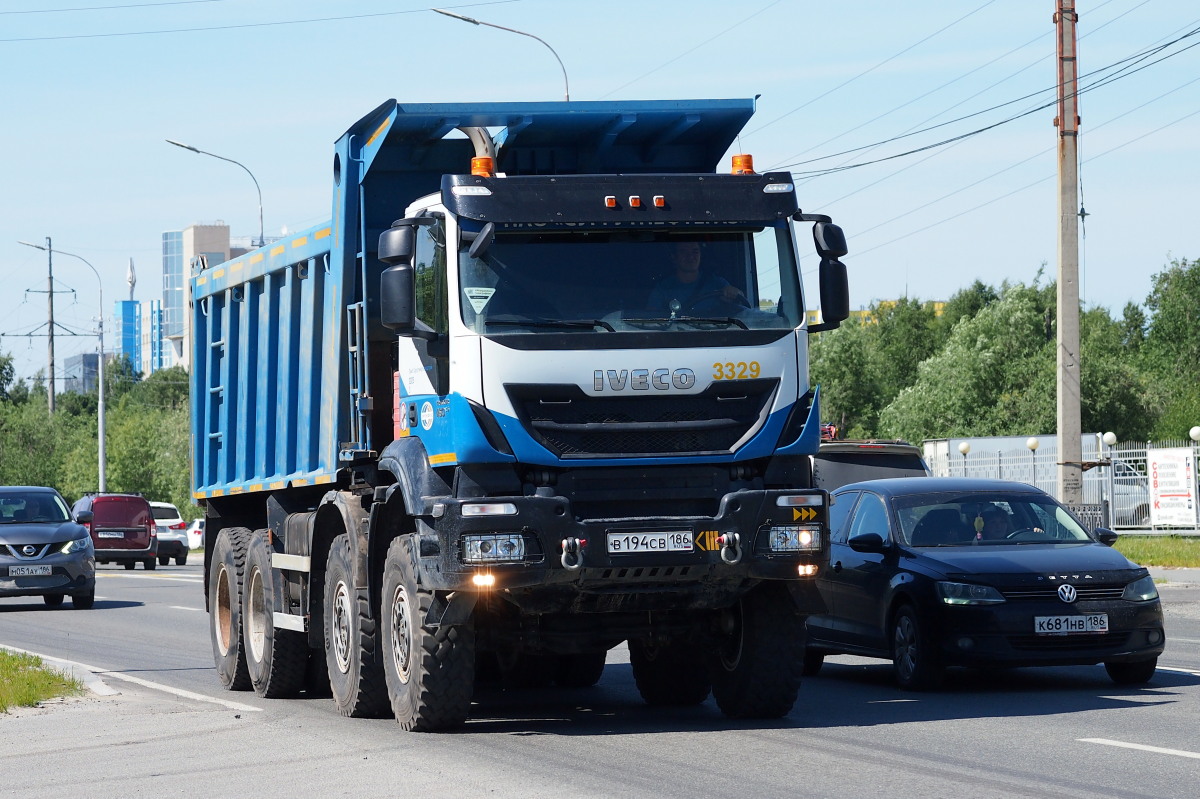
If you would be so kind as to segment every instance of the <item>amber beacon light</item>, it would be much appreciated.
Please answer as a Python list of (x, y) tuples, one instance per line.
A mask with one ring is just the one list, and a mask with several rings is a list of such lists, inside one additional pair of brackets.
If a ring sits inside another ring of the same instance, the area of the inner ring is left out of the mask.
[(732, 174), (754, 174), (753, 157), (751, 154), (735, 154), (732, 158)]
[(482, 156), (471, 158), (471, 173), (473, 176), (488, 177), (492, 177), (494, 173), (494, 165), (492, 157)]

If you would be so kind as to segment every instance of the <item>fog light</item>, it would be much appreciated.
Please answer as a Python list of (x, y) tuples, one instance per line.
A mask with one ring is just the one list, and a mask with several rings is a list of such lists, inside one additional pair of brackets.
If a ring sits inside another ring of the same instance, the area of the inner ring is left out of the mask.
[(820, 527), (784, 526), (771, 526), (768, 531), (768, 539), (771, 552), (815, 551), (820, 549)]
[(474, 586), (485, 588), (492, 588), (495, 584), (495, 576), (492, 574), (477, 573), (472, 576), (472, 582)]
[(801, 577), (811, 577), (816, 575), (818, 571), (818, 566), (814, 564), (800, 564), (798, 567), (798, 575)]
[(1157, 630), (1153, 630), (1148, 633), (1147, 638), (1148, 642), (1153, 645), (1157, 644), (1161, 642), (1163, 637), (1161, 632)]
[(491, 562), (522, 561), (525, 556), (525, 540), (519, 533), (508, 534), (471, 534), (462, 536), (462, 557), (465, 562)]

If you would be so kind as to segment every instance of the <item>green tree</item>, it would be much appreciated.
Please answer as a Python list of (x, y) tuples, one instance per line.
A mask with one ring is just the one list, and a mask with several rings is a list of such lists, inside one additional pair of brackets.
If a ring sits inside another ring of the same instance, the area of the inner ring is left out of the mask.
[(1142, 350), (1147, 370), (1151, 373), (1161, 401), (1162, 411), (1152, 432), (1153, 437), (1163, 439), (1180, 439), (1194, 424), (1200, 424), (1200, 260), (1177, 259), (1171, 262), (1165, 270), (1155, 275), (1151, 292), (1145, 304), (1151, 314)]

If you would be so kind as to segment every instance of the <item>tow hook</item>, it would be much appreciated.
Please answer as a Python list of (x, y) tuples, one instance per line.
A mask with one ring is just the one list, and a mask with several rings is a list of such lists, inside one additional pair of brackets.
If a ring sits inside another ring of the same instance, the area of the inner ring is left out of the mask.
[(574, 537), (563, 538), (561, 543), (562, 551), (560, 560), (564, 568), (573, 571), (580, 569), (582, 565), (581, 547), (586, 542)]
[(720, 547), (720, 556), (723, 562), (732, 565), (739, 563), (742, 557), (742, 552), (740, 548), (740, 537), (738, 533), (725, 533), (717, 538), (717, 542)]

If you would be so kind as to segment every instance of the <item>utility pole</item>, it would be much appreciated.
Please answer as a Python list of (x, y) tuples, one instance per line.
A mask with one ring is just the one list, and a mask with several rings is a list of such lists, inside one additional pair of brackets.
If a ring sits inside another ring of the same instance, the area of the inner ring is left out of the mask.
[(49, 414), (53, 415), (55, 411), (55, 365), (54, 342), (54, 292), (52, 263), (53, 257), (51, 238), (46, 236), (46, 247), (48, 262), (48, 367), (48, 404)]
[(1078, 18), (1074, 0), (1057, 0), (1057, 11), (1054, 16), (1058, 46), (1058, 115), (1054, 123), (1058, 127), (1059, 191), (1058, 208), (1059, 224), (1057, 299), (1057, 427), (1059, 443), (1058, 482), (1059, 500), (1070, 507), (1082, 504), (1082, 456), (1080, 406), (1080, 386), (1078, 186), (1077, 142), (1079, 127), (1077, 81), (1076, 25)]

